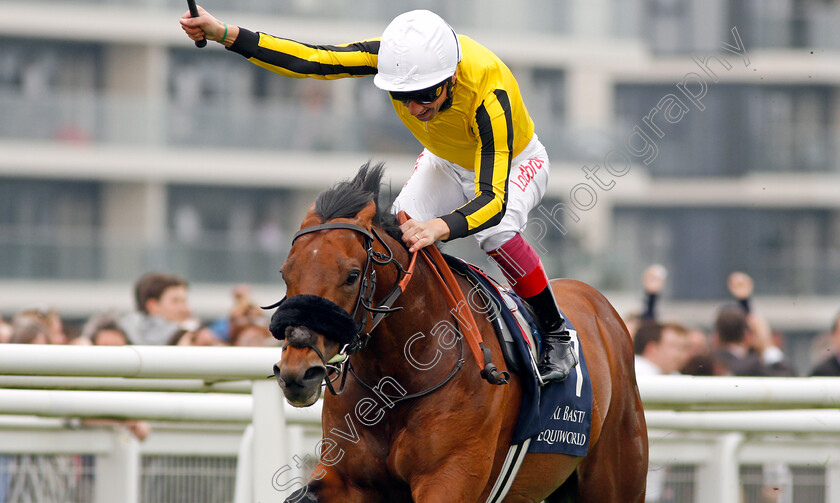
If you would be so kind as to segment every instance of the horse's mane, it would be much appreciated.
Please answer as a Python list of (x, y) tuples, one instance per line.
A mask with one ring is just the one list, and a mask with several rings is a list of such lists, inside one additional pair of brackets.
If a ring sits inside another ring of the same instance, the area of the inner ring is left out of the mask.
[(390, 236), (402, 243), (402, 236), (396, 216), (387, 211), (388, 205), (381, 205), (379, 200), (383, 174), (385, 169), (384, 163), (378, 163), (372, 166), (370, 161), (361, 166), (355, 177), (338, 183), (331, 188), (320, 193), (317, 197), (315, 203), (315, 211), (325, 222), (337, 218), (353, 218), (371, 201), (376, 202), (376, 213), (372, 222), (381, 228)]

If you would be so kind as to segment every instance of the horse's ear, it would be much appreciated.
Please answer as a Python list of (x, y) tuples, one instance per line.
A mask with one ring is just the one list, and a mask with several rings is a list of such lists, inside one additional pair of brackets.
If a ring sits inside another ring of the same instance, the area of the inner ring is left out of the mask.
[(372, 226), (373, 219), (376, 213), (377, 207), (375, 201), (370, 201), (355, 217), (357, 223), (363, 227), (370, 229)]
[(310, 206), (302, 222), (300, 227), (301, 229), (312, 226), (322, 223), (323, 219), (320, 215), (316, 213), (315, 209), (315, 205), (313, 202)]

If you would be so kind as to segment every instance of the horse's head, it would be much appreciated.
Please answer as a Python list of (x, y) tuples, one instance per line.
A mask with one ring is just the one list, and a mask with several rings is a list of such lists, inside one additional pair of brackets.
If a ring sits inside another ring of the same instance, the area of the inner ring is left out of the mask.
[(271, 330), (274, 337), (285, 341), (282, 359), (275, 367), (275, 375), (289, 403), (300, 407), (312, 405), (320, 397), (321, 385), (328, 373), (327, 362), (348, 346), (357, 345), (360, 334), (367, 332), (368, 319), (366, 312), (376, 289), (374, 268), (378, 255), (373, 249), (374, 241), (381, 239), (372, 226), (379, 220), (376, 201), (383, 169), (380, 164), (372, 168), (365, 164), (352, 181), (342, 183), (319, 195), (305, 217), (281, 271), (287, 287), (287, 297), (279, 306), (272, 319)]

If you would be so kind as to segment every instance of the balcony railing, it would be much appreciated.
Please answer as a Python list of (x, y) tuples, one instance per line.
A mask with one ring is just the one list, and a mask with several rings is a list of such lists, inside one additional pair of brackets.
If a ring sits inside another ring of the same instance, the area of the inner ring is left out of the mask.
[[(400, 13), (419, 8), (428, 9), (437, 13), (459, 30), (474, 28), (485, 30), (503, 29), (509, 32), (531, 33), (536, 32), (558, 34), (565, 34), (570, 27), (570, 0), (522, 0), (515, 2), (504, 0), (464, 0), (457, 2), (441, 0), (428, 0), (419, 3), (408, 0), (360, 0), (352, 2), (341, 0), (240, 0), (234, 3), (222, 0), (199, 0), (198, 4), (212, 12), (233, 11), (244, 13), (338, 21), (357, 21), (382, 24), (383, 30), (387, 23)], [(176, 4), (168, 0), (77, 0), (76, 4), (92, 4), (123, 5), (139, 8), (170, 9)], [(51, 4), (60, 0), (0, 0), (0, 4), (18, 2)], [(187, 3), (181, 2), (185, 11)]]
[[(15, 118), (0, 122), (0, 139), (18, 139), (130, 145), (166, 145), (182, 147), (211, 145), (217, 148), (250, 148), (283, 150), (416, 153), (422, 148), (395, 115), (384, 97), (381, 106), (373, 108), (366, 105), (351, 104), (352, 109), (336, 112), (334, 107), (313, 107), (287, 100), (238, 100), (234, 103), (215, 103), (190, 106), (171, 100), (160, 102), (89, 92), (57, 92), (33, 96), (18, 92), (0, 92), (0, 116)], [(603, 143), (605, 132), (573, 132), (564, 125), (561, 118), (542, 113), (536, 115), (538, 135), (554, 158), (571, 160), (586, 159), (588, 151)]]

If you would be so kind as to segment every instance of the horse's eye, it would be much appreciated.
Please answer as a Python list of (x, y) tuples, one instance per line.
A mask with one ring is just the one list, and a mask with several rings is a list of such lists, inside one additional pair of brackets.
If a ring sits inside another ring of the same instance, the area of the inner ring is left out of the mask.
[(345, 285), (351, 285), (355, 284), (358, 280), (361, 274), (362, 273), (358, 270), (353, 270), (348, 276), (345, 282)]

